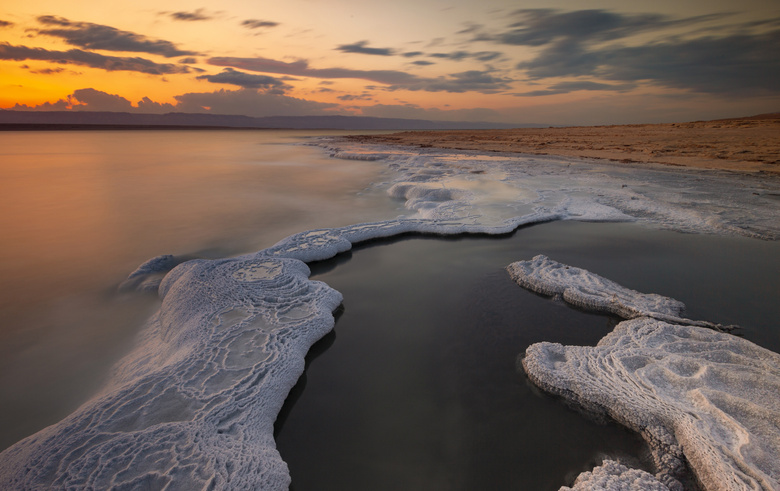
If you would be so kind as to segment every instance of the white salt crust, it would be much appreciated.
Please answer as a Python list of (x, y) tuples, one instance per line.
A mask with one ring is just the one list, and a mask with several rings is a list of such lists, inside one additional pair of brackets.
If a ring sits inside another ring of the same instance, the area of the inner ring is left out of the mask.
[[(690, 320), (677, 318), (685, 305), (672, 299), (632, 291), (584, 270), (557, 263), (538, 255), (534, 260), (514, 263), (507, 269), (520, 285), (541, 293), (570, 295), (578, 307), (610, 312), (633, 320), (623, 321), (595, 347), (569, 346), (546, 342), (530, 345), (521, 363), (531, 381), (544, 390), (559, 395), (592, 413), (605, 414), (642, 435), (650, 446), (658, 471), (657, 478), (672, 490), (683, 489), (678, 479), (684, 475), (686, 461), (705, 490), (780, 490), (780, 356), (739, 337), (692, 325)], [(591, 478), (582, 481), (577, 489), (606, 489)]]
[(779, 181), (744, 178), (739, 186), (733, 186), (734, 177), (676, 171), (615, 168), (581, 161), (439, 152), (410, 152), (391, 147), (366, 150), (366, 146), (325, 143), (334, 157), (362, 160), (385, 160), (392, 176), (374, 186), (387, 189), (390, 198), (399, 199), (412, 214), (381, 222), (301, 232), (257, 253), (214, 261), (160, 256), (144, 263), (123, 283), (123, 288), (159, 292), (163, 305), (143, 329), (136, 349), (116, 366), (106, 387), (67, 418), (21, 441), (0, 453), (0, 489), (286, 489), (290, 482), (288, 470), (275, 448), (272, 425), (289, 391), (303, 371), (305, 355), (311, 345), (334, 327), (332, 312), (341, 302), (341, 295), (323, 283), (309, 280), (307, 262), (325, 259), (350, 249), (357, 242), (407, 233), (452, 234), (473, 233), (502, 234), (526, 224), (565, 219), (589, 221), (636, 221), (679, 230), (780, 238), (779, 206), (770, 196), (780, 192)]
[(572, 487), (561, 487), (559, 491), (589, 491), (593, 490), (608, 491), (669, 491), (669, 488), (660, 482), (652, 475), (639, 469), (632, 469), (612, 460), (606, 460), (601, 466), (595, 467), (592, 471), (584, 472), (578, 476)]

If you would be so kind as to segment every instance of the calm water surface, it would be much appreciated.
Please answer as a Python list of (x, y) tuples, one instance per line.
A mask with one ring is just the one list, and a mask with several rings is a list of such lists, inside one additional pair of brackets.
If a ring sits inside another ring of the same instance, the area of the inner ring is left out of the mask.
[(322, 132), (289, 131), (112, 131), (0, 132), (0, 231), (0, 449), (68, 414), (100, 386), (112, 364), (127, 351), (138, 328), (157, 307), (153, 298), (116, 294), (116, 286), (141, 263), (161, 253), (221, 257), (262, 249), (293, 233), (319, 227), (339, 226), (394, 217), (399, 213), (383, 193), (373, 193), (365, 188), (384, 171), (380, 164), (330, 159), (319, 148), (290, 145)]
[(516, 368), (517, 356), (533, 343), (543, 341), (594, 346), (618, 321), (613, 318), (581, 312), (524, 290), (511, 281), (504, 268), (509, 263), (543, 253), (556, 260), (591, 270), (638, 291), (660, 293), (685, 301), (691, 318), (744, 325), (740, 334), (773, 350), (780, 350), (780, 301), (780, 244), (745, 239), (704, 236), (657, 231), (630, 224), (596, 224), (557, 222), (524, 228), (507, 237), (446, 239), (408, 238), (364, 246), (338, 258), (312, 265), (313, 276), (344, 293), (344, 307), (333, 332), (311, 351), (307, 371), (283, 411), (277, 425), (279, 451), (290, 466), (295, 491), (342, 489), (515, 489), (554, 490), (595, 465), (606, 455), (640, 467), (646, 451), (641, 439), (621, 427), (596, 423), (551, 397), (539, 393)]

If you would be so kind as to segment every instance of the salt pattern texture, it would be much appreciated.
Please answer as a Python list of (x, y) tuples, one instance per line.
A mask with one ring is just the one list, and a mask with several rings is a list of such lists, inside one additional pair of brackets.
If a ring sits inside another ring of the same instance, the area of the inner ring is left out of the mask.
[[(547, 295), (562, 295), (565, 300), (581, 308), (612, 313), (631, 320), (621, 322), (594, 347), (570, 346), (544, 342), (531, 345), (522, 359), (522, 366), (534, 384), (596, 414), (606, 415), (641, 434), (649, 444), (658, 470), (657, 478), (672, 491), (684, 489), (678, 479), (684, 477), (687, 463), (706, 490), (777, 490), (780, 486), (780, 356), (739, 337), (698, 326), (699, 322), (677, 317), (685, 308), (681, 302), (659, 295), (638, 293), (585, 270), (561, 264), (540, 255), (530, 260), (513, 263), (507, 269), (519, 286)], [(581, 477), (573, 489), (621, 489), (635, 477), (602, 469), (589, 477)]]
[[(68, 417), (0, 452), (0, 489), (78, 488), (83, 489), (285, 489), (291, 484), (288, 469), (276, 450), (272, 426), (287, 394), (304, 370), (304, 357), (311, 346), (334, 327), (332, 312), (341, 303), (341, 295), (323, 283), (309, 280), (308, 262), (330, 258), (362, 241), (410, 233), (448, 235), (468, 233), (504, 234), (526, 224), (557, 220), (608, 221), (638, 221), (657, 227), (696, 232), (731, 234), (773, 239), (780, 238), (778, 203), (770, 197), (780, 191), (780, 182), (754, 177), (650, 168), (630, 168), (572, 160), (375, 148), (330, 141), (321, 143), (334, 157), (361, 160), (385, 160), (393, 175), (389, 181), (375, 184), (386, 188), (391, 198), (403, 200), (409, 214), (383, 222), (301, 232), (257, 253), (228, 259), (181, 261), (168, 255), (152, 259), (133, 272), (124, 287), (159, 292), (162, 307), (147, 323), (133, 352), (117, 364), (105, 388)], [(678, 449), (675, 437), (698, 443), (700, 426), (720, 422), (685, 416), (689, 430), (665, 427), (651, 404), (631, 410), (640, 418), (634, 428)], [(739, 349), (753, 361), (741, 373), (759, 373), (768, 358), (777, 366), (776, 356), (742, 343)], [(744, 376), (722, 378), (722, 387), (745, 389)], [(555, 368), (558, 358), (540, 358), (540, 365)], [(660, 385), (666, 390), (677, 391), (682, 379)], [(762, 447), (750, 446), (754, 460), (764, 458)], [(636, 325), (662, 325), (660, 321), (639, 318)], [(760, 384), (749, 388), (765, 398)], [(759, 407), (750, 406), (750, 414), (763, 415)], [(598, 395), (598, 378), (588, 388)], [(749, 424), (770, 424), (751, 416)], [(698, 463), (702, 456), (685, 456)]]

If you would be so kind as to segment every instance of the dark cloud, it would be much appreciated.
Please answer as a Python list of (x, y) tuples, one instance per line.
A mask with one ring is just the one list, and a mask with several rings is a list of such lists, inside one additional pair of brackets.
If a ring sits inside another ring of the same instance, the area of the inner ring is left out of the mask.
[(40, 48), (33, 48), (22, 46), (13, 46), (7, 43), (0, 43), (0, 60), (13, 60), (17, 61), (30, 60), (39, 60), (62, 64), (71, 64), (101, 69), (108, 71), (132, 71), (157, 75), (181, 73), (189, 73), (188, 67), (171, 64), (159, 64), (146, 59), (135, 57), (120, 57), (108, 56), (76, 49), (65, 51), (53, 51)]
[(636, 87), (636, 84), (622, 84), (616, 85), (586, 81), (572, 81), (568, 82), (563, 82), (552, 85), (546, 89), (514, 94), (517, 96), (542, 96), (562, 94), (583, 90), (592, 91), (606, 91), (625, 92)]
[(403, 89), (412, 90), (419, 90), (433, 92), (445, 92), (460, 93), (473, 91), (485, 94), (491, 94), (501, 92), (509, 89), (512, 79), (493, 76), (490, 71), (471, 70), (452, 74), (447, 77), (441, 77), (434, 79), (422, 79), (416, 83), (405, 86), (392, 86), (391, 90)]
[(394, 50), (390, 48), (375, 48), (367, 47), (368, 41), (361, 41), (351, 44), (341, 45), (334, 49), (344, 52), (351, 53), (365, 54), (370, 55), (389, 56), (394, 54)]
[(289, 63), (276, 60), (261, 58), (246, 58), (216, 57), (208, 60), (209, 65), (224, 66), (265, 73), (272, 73), (328, 79), (336, 79), (347, 78), (368, 80), (386, 85), (385, 90), (399, 90), (460, 92), (475, 91), (483, 93), (495, 93), (508, 89), (511, 79), (492, 76), (490, 71), (478, 71), (474, 70), (452, 74), (447, 77), (431, 78), (419, 77), (406, 72), (391, 70), (360, 70), (340, 68), (330, 68), (318, 69), (310, 68), (307, 61), (303, 60)]
[(453, 51), (455, 52), (443, 53), (432, 53), (428, 55), (435, 58), (459, 61), (466, 59), (474, 59), (485, 62), (493, 60), (503, 55), (503, 53), (495, 51), (468, 52), (466, 51)]
[(60, 67), (56, 68), (50, 68), (38, 70), (30, 70), (30, 73), (48, 75), (53, 75), (61, 73), (66, 70), (63, 68)]
[(654, 84), (706, 93), (735, 94), (760, 93), (780, 93), (780, 58), (776, 53), (780, 52), (780, 29), (772, 32), (759, 35), (734, 35), (720, 38), (710, 37), (688, 40), (681, 40), (630, 47), (623, 46), (586, 50), (579, 46), (555, 45), (545, 50), (534, 60), (518, 64), (518, 68), (526, 70), (529, 76), (535, 79), (570, 76), (594, 76), (605, 80), (628, 82), (646, 81)]
[(412, 52), (408, 52), (402, 53), (402, 56), (407, 57), (415, 57), (423, 55), (424, 53), (420, 51), (414, 51)]
[(566, 40), (579, 43), (612, 41), (635, 35), (642, 32), (659, 30), (723, 18), (728, 14), (717, 14), (679, 19), (675, 19), (659, 14), (625, 14), (597, 9), (561, 12), (553, 9), (523, 9), (513, 13), (519, 20), (510, 25), (507, 31), (493, 35), (482, 34), (481, 39), (490, 38), (503, 44), (530, 46), (543, 46), (557, 41)]
[(197, 59), (193, 57), (187, 57), (180, 60), (179, 59), (179, 63), (184, 64), (193, 64), (197, 63)]
[(56, 27), (36, 30), (40, 34), (61, 38), (68, 44), (92, 50), (99, 50), (148, 53), (168, 57), (192, 55), (197, 53), (178, 49), (173, 43), (163, 40), (154, 40), (135, 33), (119, 30), (113, 27), (85, 22), (73, 22), (65, 18), (53, 16), (41, 16), (36, 19), (42, 24)]
[[(548, 9), (515, 11), (516, 21), (501, 33), (480, 32), (480, 39), (504, 44), (530, 46), (541, 48), (534, 58), (516, 65), (533, 80), (566, 77), (583, 77), (596, 78), (611, 82), (644, 83), (705, 93), (733, 94), (748, 93), (779, 93), (780, 85), (776, 81), (780, 74), (780, 31), (776, 27), (775, 19), (739, 24), (730, 24), (716, 31), (711, 22), (728, 18), (731, 14), (719, 14), (682, 18), (674, 18), (658, 14), (626, 14), (602, 10), (584, 10), (564, 12)], [(615, 90), (608, 88), (568, 88), (564, 86), (552, 86), (547, 89), (525, 93), (521, 95), (548, 95), (580, 90)], [(640, 45), (632, 45), (624, 40), (640, 33), (657, 38)], [(668, 36), (669, 28), (698, 27), (683, 34)]]
[(175, 96), (177, 101), (176, 110), (180, 112), (189, 112), (255, 116), (256, 117), (282, 115), (295, 116), (335, 114), (332, 110), (338, 108), (338, 104), (322, 103), (271, 93), (259, 93), (255, 90), (249, 89), (242, 89), (234, 91), (222, 90), (206, 93), (191, 93)]
[(343, 95), (338, 97), (339, 100), (346, 101), (369, 101), (373, 100), (373, 95), (366, 93), (362, 94), (349, 94)]
[(314, 69), (309, 67), (307, 61), (301, 60), (289, 63), (270, 59), (258, 58), (215, 57), (208, 59), (208, 63), (215, 66), (224, 66), (265, 73), (272, 73), (328, 79), (334, 79), (351, 78), (368, 80), (383, 84), (407, 84), (419, 81), (418, 77), (401, 71), (387, 70), (362, 70), (339, 68)]
[(249, 29), (269, 28), (278, 26), (279, 23), (271, 21), (260, 20), (254, 19), (248, 19), (241, 22), (241, 25)]
[(254, 75), (238, 71), (231, 68), (225, 68), (221, 73), (214, 75), (202, 75), (195, 78), (201, 80), (206, 80), (212, 83), (219, 83), (230, 84), (249, 89), (278, 89), (286, 86), (282, 81), (276, 78), (264, 75)]
[(214, 16), (205, 12), (204, 9), (201, 8), (191, 12), (182, 11), (178, 12), (172, 12), (168, 15), (175, 20), (182, 21), (199, 21), (212, 20)]
[(426, 66), (435, 64), (436, 63), (424, 60), (418, 60), (413, 62), (412, 63), (412, 64), (420, 66)]
[(124, 112), (133, 110), (132, 102), (118, 95), (110, 94), (91, 88), (75, 90), (71, 96), (71, 104), (75, 106), (77, 101), (81, 109), (95, 111), (105, 111)]
[(9, 27), (10, 27), (16, 24), (15, 23), (8, 21), (0, 20), (0, 28)]

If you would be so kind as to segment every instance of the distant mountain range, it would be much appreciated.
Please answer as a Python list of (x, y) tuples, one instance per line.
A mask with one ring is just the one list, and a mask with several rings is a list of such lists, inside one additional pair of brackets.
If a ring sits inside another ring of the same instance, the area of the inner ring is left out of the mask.
[(103, 128), (132, 129), (136, 128), (159, 129), (184, 128), (247, 128), (270, 129), (333, 129), (356, 130), (424, 130), (447, 129), (503, 129), (525, 127), (544, 127), (548, 125), (528, 124), (509, 124), (482, 122), (459, 122), (349, 116), (288, 116), (254, 117), (234, 115), (201, 114), (185, 113), (145, 114), (120, 112), (68, 111), (17, 111), (0, 109), (0, 130), (27, 129), (96, 129)]

